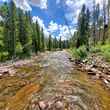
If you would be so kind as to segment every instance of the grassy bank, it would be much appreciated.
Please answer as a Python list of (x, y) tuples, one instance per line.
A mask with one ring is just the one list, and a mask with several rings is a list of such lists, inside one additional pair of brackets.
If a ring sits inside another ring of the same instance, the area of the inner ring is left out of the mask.
[(102, 55), (105, 59), (106, 61), (110, 62), (110, 44), (107, 44), (103, 45), (99, 44), (94, 47), (93, 46), (91, 47), (89, 53), (87, 50), (85, 46), (81, 46), (81, 47), (77, 49), (78, 48), (72, 48), (69, 50), (72, 55), (74, 58), (82, 60), (86, 58), (88, 55), (93, 53)]

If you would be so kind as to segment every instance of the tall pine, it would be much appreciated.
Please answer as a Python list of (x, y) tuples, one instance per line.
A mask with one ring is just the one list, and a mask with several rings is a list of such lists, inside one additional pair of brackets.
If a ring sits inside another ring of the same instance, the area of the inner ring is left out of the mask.
[(34, 53), (35, 51), (36, 55), (38, 51), (37, 40), (37, 35), (35, 25), (33, 22), (32, 26), (33, 30), (32, 37), (32, 49)]
[(30, 54), (29, 45), (29, 41), (28, 28), (28, 21), (26, 15), (27, 14), (24, 14), (22, 10), (19, 9), (19, 39), (22, 46), (23, 54), (27, 56)]
[(10, 1), (9, 8), (7, 14), (5, 18), (4, 31), (4, 38), (5, 50), (7, 50), (9, 55), (9, 58), (15, 58), (16, 54), (16, 9), (15, 5), (13, 1)]
[(45, 51), (45, 40), (43, 28), (42, 27), (41, 34), (41, 51)]
[(36, 21), (36, 26), (37, 38), (37, 45), (38, 51), (41, 51), (41, 40), (40, 31), (40, 27), (38, 23), (38, 21)]
[(52, 49), (52, 39), (51, 35), (49, 35), (48, 46), (48, 50), (51, 51)]

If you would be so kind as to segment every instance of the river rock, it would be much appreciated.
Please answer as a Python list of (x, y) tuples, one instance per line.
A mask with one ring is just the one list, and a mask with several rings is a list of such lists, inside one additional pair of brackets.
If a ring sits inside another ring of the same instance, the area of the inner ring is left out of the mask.
[(39, 103), (39, 107), (43, 110), (45, 110), (48, 106), (44, 101), (40, 101)]
[(65, 109), (62, 107), (64, 107), (63, 103), (60, 101), (58, 101), (57, 103), (56, 101), (55, 108), (59, 110), (60, 109), (61, 110)]

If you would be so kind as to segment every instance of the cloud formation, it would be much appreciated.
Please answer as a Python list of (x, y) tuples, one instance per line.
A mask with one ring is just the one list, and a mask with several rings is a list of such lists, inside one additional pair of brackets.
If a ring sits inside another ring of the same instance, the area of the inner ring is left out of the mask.
[(34, 6), (40, 7), (42, 9), (47, 9), (47, 0), (13, 0), (17, 7), (18, 7), (25, 11), (32, 11), (31, 5)]
[[(58, 37), (56, 38), (60, 38), (61, 35), (63, 41), (64, 40), (65, 40), (69, 38), (69, 36), (70, 38), (72, 34), (73, 35), (76, 30), (76, 28), (75, 30), (72, 26), (68, 27), (67, 25), (56, 24), (58, 23), (51, 21), (49, 24), (48, 29), (47, 29), (49, 33), (50, 33), (54, 35)], [(57, 36), (56, 34), (57, 32)]]
[(35, 24), (36, 22), (37, 21), (40, 27), (40, 29), (43, 28), (44, 33), (47, 38), (49, 35), (48, 29), (46, 27), (43, 20), (37, 16), (33, 16), (32, 19)]
[(40, 7), (42, 9), (47, 9), (47, 0), (30, 0), (30, 2), (29, 3), (34, 6)]
[[(52, 0), (54, 1), (50, 0), (12, 0), (15, 2), (16, 6), (21, 8), (22, 9), (26, 11), (33, 11), (32, 8), (32, 6), (36, 7), (40, 7), (39, 8), (44, 10), (45, 9), (47, 10), (44, 13), (46, 12), (45, 16), (53, 16), (48, 18), (50, 18), (50, 20), (49, 21), (46, 19), (45, 21), (40, 18), (40, 17), (45, 18), (44, 17), (42, 17), (42, 14), (39, 18), (36, 13), (36, 16), (33, 16), (33, 22), (38, 21), (40, 26), (41, 27), (43, 28), (46, 34), (52, 33), (51, 34), (56, 36), (58, 36), (56, 37), (63, 36), (63, 39), (67, 39), (70, 35), (71, 33), (74, 34), (74, 32), (76, 29), (77, 24), (77, 20), (83, 4), (87, 4), (86, 5), (90, 10), (91, 12), (93, 8), (92, 3), (93, 5), (93, 0)], [(96, 4), (99, 3), (101, 8), (102, 8), (103, 0), (95, 0)], [(64, 18), (65, 17), (66, 21), (67, 19), (68, 24), (65, 23)], [(59, 23), (58, 19), (61, 19), (60, 23)], [(1, 1), (9, 1), (7, 0), (0, 0)], [(50, 23), (48, 23), (48, 27), (47, 25), (47, 21)], [(51, 6), (48, 6), (49, 4), (50, 3)], [(64, 12), (64, 17), (63, 14), (63, 10)], [(68, 25), (69, 23), (69, 27), (68, 29)], [(54, 4), (51, 5), (51, 3), (52, 3)], [(60, 18), (57, 17), (61, 16), (60, 17)], [(63, 23), (61, 22), (64, 21)], [(46, 23), (46, 27), (45, 25)]]
[[(64, 0), (64, 3), (68, 11), (67, 12), (66, 14), (65, 12), (65, 18), (70, 22), (72, 23), (70, 24), (77, 24), (77, 20), (80, 12), (83, 4), (85, 4), (90, 10), (91, 12), (93, 8), (93, 4), (92, 6), (93, 2), (93, 0)], [(102, 7), (103, 1), (104, 0), (95, 0), (95, 1), (97, 5), (99, 2), (100, 5), (101, 10), (103, 6)]]
[(16, 7), (17, 7), (25, 11), (32, 11), (32, 9), (30, 5), (29, 6), (29, 1), (27, 0), (13, 0), (16, 5)]

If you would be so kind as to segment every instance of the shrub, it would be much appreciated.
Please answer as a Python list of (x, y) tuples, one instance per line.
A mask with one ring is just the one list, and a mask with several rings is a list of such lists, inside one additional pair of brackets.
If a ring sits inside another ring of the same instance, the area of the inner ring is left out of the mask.
[(0, 61), (4, 62), (4, 61), (8, 60), (8, 52), (3, 52), (1, 53), (0, 54)]
[(102, 55), (104, 56), (107, 61), (110, 61), (110, 44), (106, 44), (106, 45), (101, 46)]
[(75, 48), (71, 49), (72, 56), (76, 58), (76, 59), (80, 59), (81, 60), (87, 57), (88, 52), (87, 51), (86, 47), (85, 46), (81, 46), (81, 47), (77, 49), (78, 48)]
[(102, 53), (105, 59), (110, 62), (110, 51), (105, 51)]
[(91, 53), (97, 53), (101, 52), (101, 49), (98, 47), (91, 47), (90, 50)]

